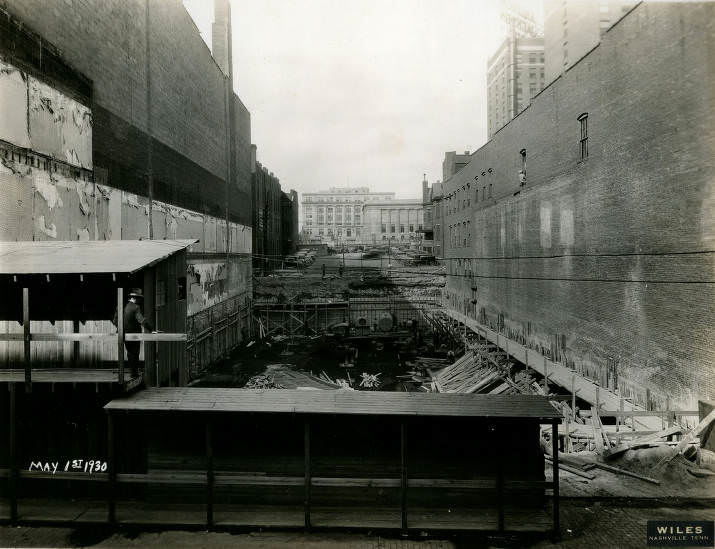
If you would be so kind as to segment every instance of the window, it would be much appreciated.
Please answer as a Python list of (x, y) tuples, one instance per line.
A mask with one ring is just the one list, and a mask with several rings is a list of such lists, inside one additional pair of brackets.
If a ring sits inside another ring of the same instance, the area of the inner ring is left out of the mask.
[(414, 224), (410, 224), (409, 227), (409, 232), (414, 232)]
[(493, 186), (490, 182), (489, 187), (489, 193), (488, 195), (491, 199), (492, 197), (492, 188)]
[(585, 160), (588, 156), (588, 113), (582, 113), (577, 119), (580, 123), (580, 159)]
[(351, 229), (349, 228), (346, 229), (346, 234), (348, 237), (351, 236)]
[(395, 233), (395, 224), (391, 224), (390, 227), (390, 233)]
[(405, 231), (405, 226), (404, 224), (400, 224), (400, 233), (404, 233)]
[(381, 231), (382, 233), (386, 233), (387, 231), (386, 225), (387, 224), (383, 223), (381, 225)]

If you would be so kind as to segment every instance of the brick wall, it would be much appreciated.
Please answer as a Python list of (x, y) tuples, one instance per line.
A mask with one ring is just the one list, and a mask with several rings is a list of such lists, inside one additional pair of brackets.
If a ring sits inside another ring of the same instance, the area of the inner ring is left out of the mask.
[[(154, 192), (156, 199), (225, 218), (225, 183), (227, 168), (225, 138), (227, 121), (224, 77), (180, 0), (68, 0), (48, 3), (42, 0), (0, 0), (0, 7), (56, 48), (63, 62), (92, 81), (92, 110), (94, 117), (93, 149), (95, 167), (106, 171), (105, 181), (112, 186), (147, 196), (149, 192), (146, 177), (148, 162), (147, 153), (150, 142), (153, 153)], [(228, 210), (233, 221), (250, 225), (250, 207), (246, 206), (250, 190), (250, 168), (245, 160), (237, 163)], [(30, 41), (25, 44), (3, 44), (8, 48), (20, 49), (28, 59), (37, 58), (37, 44)], [(235, 124), (243, 133), (250, 132), (250, 119), (244, 106), (236, 99), (242, 108)], [(151, 123), (151, 140), (146, 136), (150, 119)], [(38, 67), (42, 79), (47, 69)], [(248, 153), (236, 151), (237, 157)], [(152, 106), (148, 112), (147, 98)], [(237, 145), (249, 141), (244, 138)]]
[(282, 240), (281, 201), (282, 193), (279, 179), (270, 172), (258, 162), (255, 162), (255, 169), (252, 176), (253, 243), (253, 252), (256, 256), (256, 266), (260, 265), (262, 259), (265, 268), (271, 269), (281, 267), (277, 261), (283, 252)]
[[(682, 406), (692, 406), (696, 398), (715, 398), (714, 302), (715, 196), (714, 187), (715, 115), (708, 91), (715, 83), (710, 67), (715, 27), (715, 4), (642, 4), (606, 33), (598, 47), (547, 88), (527, 108), (473, 155), (471, 163), (445, 183), (445, 243), (449, 272), (446, 294), (448, 303), (582, 369), (598, 371), (615, 366), (620, 376), (671, 396)], [(588, 112), (588, 159), (580, 161), (580, 124), (576, 117)], [(526, 149), (526, 187), (520, 187), (518, 173), (522, 166), (521, 149)], [(460, 225), (460, 247), (451, 240), (449, 226)], [(477, 305), (470, 303), (476, 286)]]

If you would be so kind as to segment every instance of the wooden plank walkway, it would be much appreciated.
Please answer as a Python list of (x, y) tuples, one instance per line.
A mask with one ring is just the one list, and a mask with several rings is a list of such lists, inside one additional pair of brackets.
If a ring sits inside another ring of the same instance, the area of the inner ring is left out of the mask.
[(181, 388), (150, 388), (125, 398), (114, 399), (104, 407), (110, 411), (171, 411), (332, 414), (347, 415), (448, 416), (533, 419), (549, 422), (562, 416), (545, 397), (537, 395), (502, 395), (345, 391), (310, 391), (283, 389), (278, 390), (185, 387)]
[[(118, 369), (61, 368), (32, 368), (32, 383), (118, 383)], [(25, 369), (0, 369), (0, 382), (19, 383), (24, 383), (25, 379)], [(125, 372), (125, 384), (129, 389), (140, 384), (142, 380), (142, 376), (132, 377), (130, 372)]]
[[(508, 354), (542, 375), (548, 374), (548, 382), (556, 384), (570, 391), (574, 381), (578, 397), (595, 406), (597, 402), (602, 409), (611, 410), (619, 410), (621, 400), (619, 395), (586, 379), (560, 364), (547, 359), (537, 351), (528, 348), (460, 313), (450, 309), (439, 309), (456, 320), (465, 324), (475, 332), (486, 336), (488, 340), (509, 353)], [(662, 429), (662, 420), (657, 417), (645, 417), (632, 418), (638, 429), (656, 431)], [(624, 402), (624, 411), (645, 411), (642, 407), (633, 404), (629, 402)]]
[[(19, 501), (19, 521), (24, 522), (79, 524), (107, 523), (107, 502), (88, 500), (71, 502), (47, 499), (24, 499)], [(409, 529), (498, 531), (498, 514), (496, 509), (486, 508), (432, 508), (416, 507), (408, 510), (407, 525)], [(116, 515), (118, 524), (155, 525), (205, 525), (206, 507), (200, 504), (151, 503), (121, 500), (117, 502)], [(215, 525), (220, 527), (243, 526), (273, 528), (304, 528), (303, 506), (268, 506), (262, 505), (244, 506), (214, 503)], [(401, 515), (399, 507), (358, 507), (316, 506), (311, 509), (311, 525), (317, 528), (370, 528), (399, 529), (401, 525)], [(517, 509), (505, 508), (504, 529), (520, 532), (547, 532), (553, 527), (553, 520), (544, 508)], [(8, 517), (9, 507), (5, 502), (0, 501), (0, 518)]]

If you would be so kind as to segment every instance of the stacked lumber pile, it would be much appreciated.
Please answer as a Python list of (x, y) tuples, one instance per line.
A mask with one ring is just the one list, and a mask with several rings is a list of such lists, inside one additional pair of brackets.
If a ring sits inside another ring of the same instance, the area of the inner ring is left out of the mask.
[(244, 386), (244, 388), (249, 389), (284, 389), (285, 387), (280, 384), (275, 382), (274, 376), (264, 375), (256, 375), (249, 378), (249, 379)]
[(433, 372), (431, 386), (432, 392), (455, 393), (473, 393), (477, 392), (484, 393), (495, 385), (501, 385), (503, 382), (498, 371), (492, 366), (487, 364), (471, 353), (467, 353), (453, 364), (444, 368), (438, 372)]

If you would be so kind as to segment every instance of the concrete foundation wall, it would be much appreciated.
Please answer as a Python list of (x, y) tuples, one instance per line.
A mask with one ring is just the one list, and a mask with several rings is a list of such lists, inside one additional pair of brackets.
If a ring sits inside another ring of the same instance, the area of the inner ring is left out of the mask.
[[(472, 156), (472, 162), (445, 184), (444, 225), (448, 278), (444, 296), (449, 306), (500, 329), (614, 388), (616, 384), (641, 398), (648, 390), (691, 410), (697, 399), (715, 398), (715, 349), (713, 342), (715, 287), (715, 113), (712, 94), (715, 76), (710, 68), (715, 34), (715, 4), (641, 4), (605, 34), (599, 47), (546, 89), (520, 114)], [(580, 124), (576, 117), (588, 112), (588, 158), (580, 159)], [(526, 186), (520, 188), (521, 150), (526, 149)], [(450, 228), (460, 227), (459, 239), (450, 237)]]

